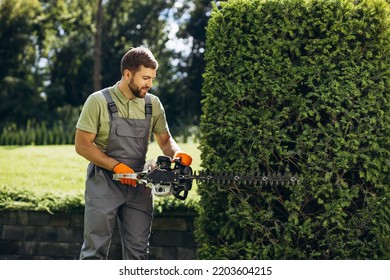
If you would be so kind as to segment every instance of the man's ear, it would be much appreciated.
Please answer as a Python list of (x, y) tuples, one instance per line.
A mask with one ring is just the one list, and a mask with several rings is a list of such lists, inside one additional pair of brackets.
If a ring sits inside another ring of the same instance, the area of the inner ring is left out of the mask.
[(131, 79), (133, 76), (133, 74), (130, 70), (126, 69), (125, 68), (123, 75), (124, 73), (124, 77), (127, 78)]

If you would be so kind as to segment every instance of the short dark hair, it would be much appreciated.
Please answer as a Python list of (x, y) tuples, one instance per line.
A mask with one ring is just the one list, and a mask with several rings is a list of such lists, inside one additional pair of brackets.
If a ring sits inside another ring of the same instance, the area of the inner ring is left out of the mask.
[(128, 70), (132, 72), (136, 72), (142, 64), (145, 67), (155, 69), (159, 68), (158, 67), (158, 63), (151, 51), (148, 48), (144, 47), (137, 47), (135, 48), (130, 48), (122, 58), (121, 61), (121, 73), (123, 74), (124, 70)]

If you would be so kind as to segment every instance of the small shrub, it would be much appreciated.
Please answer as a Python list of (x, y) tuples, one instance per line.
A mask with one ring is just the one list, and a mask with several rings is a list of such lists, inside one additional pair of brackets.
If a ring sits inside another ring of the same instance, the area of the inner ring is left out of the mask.
[(51, 213), (55, 211), (68, 211), (72, 209), (84, 208), (84, 199), (82, 193), (78, 194), (44, 193), (34, 193), (34, 192), (19, 188), (14, 188), (7, 186), (0, 186), (0, 210), (24, 210), (47, 211)]

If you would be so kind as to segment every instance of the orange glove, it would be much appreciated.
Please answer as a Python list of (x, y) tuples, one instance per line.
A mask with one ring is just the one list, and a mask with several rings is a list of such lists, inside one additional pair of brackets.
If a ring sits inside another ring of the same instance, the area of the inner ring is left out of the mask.
[[(134, 170), (126, 165), (122, 163), (117, 163), (119, 164), (115, 165), (112, 171), (116, 174), (133, 173), (134, 173)], [(120, 182), (123, 184), (131, 185), (134, 187), (136, 187), (137, 183), (137, 181), (132, 179), (122, 178), (121, 177)]]
[(188, 154), (184, 152), (180, 151), (179, 151), (174, 154), (173, 160), (179, 159), (182, 165), (186, 166), (190, 166), (192, 162), (192, 157)]

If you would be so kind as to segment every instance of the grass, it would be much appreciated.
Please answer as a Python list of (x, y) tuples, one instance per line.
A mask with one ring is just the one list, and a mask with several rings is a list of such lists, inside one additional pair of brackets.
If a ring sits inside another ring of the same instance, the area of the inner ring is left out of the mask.
[[(52, 145), (48, 146), (0, 146), (0, 186), (5, 186), (17, 189), (24, 189), (32, 191), (35, 193), (44, 193), (48, 192), (60, 194), (59, 193), (72, 195), (84, 192), (84, 188), (86, 172), (88, 161), (77, 154), (74, 149), (73, 145)], [(181, 149), (189, 153), (193, 158), (193, 164), (191, 165), (194, 170), (199, 170), (200, 166), (200, 153), (196, 143), (190, 143), (186, 144), (180, 144)], [(157, 144), (154, 142), (150, 144), (147, 159), (157, 158), (162, 153)], [(190, 197), (195, 196), (196, 184), (194, 183), (193, 189), (190, 193)]]

